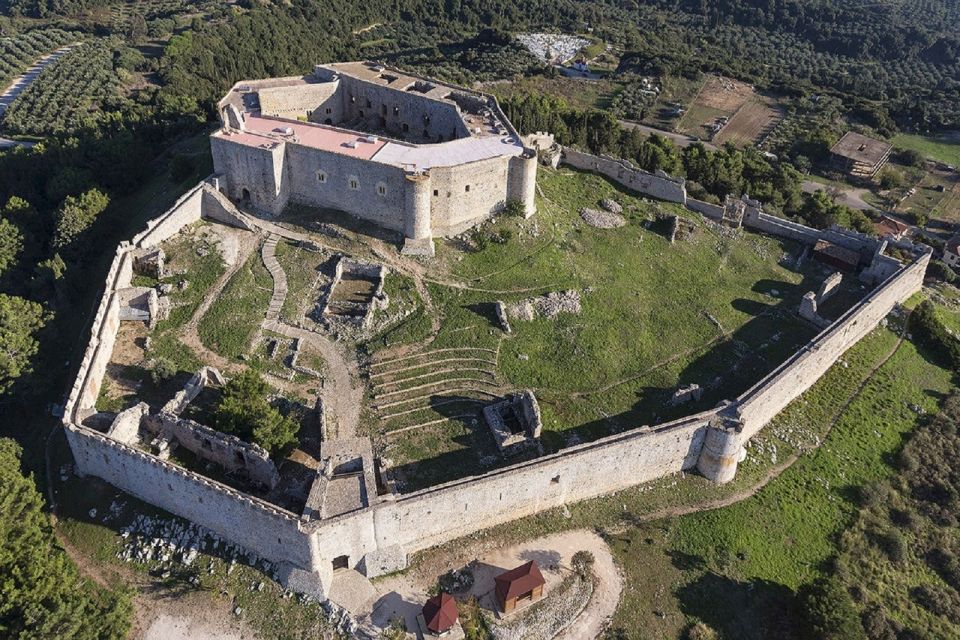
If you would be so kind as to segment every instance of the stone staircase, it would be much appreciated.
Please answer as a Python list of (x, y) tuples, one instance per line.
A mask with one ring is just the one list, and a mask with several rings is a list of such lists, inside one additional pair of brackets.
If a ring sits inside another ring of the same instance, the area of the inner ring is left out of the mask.
[(271, 233), (262, 246), (261, 255), (264, 264), (274, 281), (273, 294), (266, 315), (267, 320), (277, 320), (280, 316), (283, 305), (287, 295), (287, 280), (286, 275), (275, 256), (276, 248), (280, 239), (278, 235)]

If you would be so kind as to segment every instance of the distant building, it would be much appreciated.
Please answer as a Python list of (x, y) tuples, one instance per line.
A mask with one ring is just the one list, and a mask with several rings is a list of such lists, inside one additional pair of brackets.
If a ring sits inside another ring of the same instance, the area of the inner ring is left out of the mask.
[(873, 178), (886, 163), (892, 150), (892, 145), (884, 141), (878, 140), (853, 132), (848, 132), (830, 149), (835, 167), (851, 176), (867, 178)]
[(957, 234), (947, 241), (944, 251), (943, 261), (952, 268), (960, 268), (960, 234)]
[(530, 561), (523, 565), (499, 575), (495, 579), (495, 591), (497, 603), (503, 613), (510, 613), (520, 606), (536, 601), (543, 596), (545, 581), (536, 562)]
[(875, 225), (876, 232), (881, 237), (896, 240), (902, 240), (909, 232), (911, 226), (888, 216), (884, 215), (880, 219)]

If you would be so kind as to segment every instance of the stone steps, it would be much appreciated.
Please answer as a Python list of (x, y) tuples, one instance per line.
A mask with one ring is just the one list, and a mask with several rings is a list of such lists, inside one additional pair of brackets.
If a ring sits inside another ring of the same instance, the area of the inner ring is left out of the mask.
[(276, 258), (275, 251), (280, 238), (277, 234), (270, 234), (262, 246), (261, 253), (263, 263), (273, 279), (274, 285), (273, 294), (267, 310), (267, 318), (271, 320), (278, 319), (288, 292), (286, 275)]

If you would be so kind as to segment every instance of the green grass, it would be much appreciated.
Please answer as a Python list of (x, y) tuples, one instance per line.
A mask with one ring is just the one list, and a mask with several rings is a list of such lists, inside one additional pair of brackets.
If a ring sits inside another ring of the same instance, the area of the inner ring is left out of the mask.
[[(164, 278), (161, 282), (173, 285), (170, 297), (173, 306), (169, 318), (158, 323), (154, 334), (160, 334), (178, 329), (187, 323), (203, 300), (206, 294), (226, 270), (219, 252), (197, 233), (206, 223), (200, 223), (195, 226), (186, 228), (173, 238), (162, 245), (167, 257), (167, 266), (169, 270), (183, 272), (183, 275), (175, 275)], [(185, 289), (180, 289), (179, 284), (183, 279), (189, 283)]]
[[(546, 452), (639, 426), (676, 419), (738, 395), (786, 359), (816, 331), (812, 326), (797, 319), (794, 312), (804, 292), (815, 288), (823, 276), (813, 262), (808, 273), (796, 273), (779, 264), (784, 255), (799, 252), (797, 245), (749, 233), (723, 237), (680, 206), (651, 202), (627, 194), (602, 177), (580, 172), (542, 170), (538, 181), (542, 192), (536, 216), (528, 220), (503, 217), (473, 232), (473, 249), (457, 240), (441, 244), (427, 287), (441, 326), (429, 348), (481, 347), (498, 351), (495, 386), (482, 386), (489, 391), (531, 388), (537, 395), (545, 424), (541, 441)], [(413, 488), (481, 472), (511, 462), (495, 455), (483, 422), (477, 428), (461, 415), (476, 413), (476, 406), (463, 402), (423, 410), (371, 424), (372, 435), (449, 418), (454, 419), (387, 436), (388, 456)], [(494, 314), (495, 301), (511, 303), (540, 294), (569, 289), (580, 291), (582, 312), (526, 321), (511, 319), (513, 333), (504, 335)], [(624, 204), (628, 225), (615, 230), (597, 230), (584, 224), (578, 213), (582, 207), (596, 207), (605, 196)], [(429, 318), (416, 314), (367, 345), (372, 353), (388, 344), (419, 343), (428, 334)], [(689, 216), (698, 227), (690, 238), (671, 245), (655, 219), (658, 214)], [(677, 386), (696, 382), (707, 390), (700, 402), (674, 407), (668, 403)], [(448, 378), (487, 377), (476, 372), (446, 374)], [(510, 237), (506, 242), (487, 241), (481, 250), (476, 238)], [(392, 391), (425, 383), (423, 379), (391, 387)], [(444, 283), (449, 277), (467, 286), (455, 287)]]
[[(692, 239), (671, 245), (663, 235), (645, 227), (658, 211), (688, 216), (679, 206), (646, 202), (620, 191), (604, 178), (582, 173), (543, 170), (539, 182), (545, 197), (538, 202), (538, 214), (529, 220), (502, 219), (480, 231), (489, 234), (510, 230), (514, 237), (504, 245), (491, 242), (481, 251), (463, 251), (450, 244), (441, 246), (439, 258), (455, 276), (475, 290), (430, 284), (430, 294), (442, 317), (442, 329), (431, 347), (480, 346), (495, 348), (503, 336), (492, 313), (495, 300), (511, 303), (546, 292), (574, 289), (581, 293), (582, 312), (532, 321), (512, 320), (513, 333), (503, 339), (497, 368), (508, 386), (534, 389), (541, 401), (549, 447), (559, 447), (565, 438), (552, 438), (548, 432), (582, 428), (584, 439), (667, 416), (661, 406), (678, 384), (722, 382), (703, 401), (703, 407), (737, 394), (788, 356), (795, 346), (813, 335), (812, 328), (793, 319), (792, 312), (813, 281), (778, 264), (783, 255), (798, 250), (795, 245), (748, 233), (731, 240), (720, 236), (700, 222)], [(609, 196), (623, 203), (629, 224), (617, 230), (597, 230), (582, 223), (577, 211)], [(707, 316), (720, 320), (725, 336)], [(729, 365), (738, 359), (742, 366), (734, 373)], [(622, 420), (605, 420), (604, 416), (619, 416)]]
[(198, 330), (201, 341), (209, 348), (227, 357), (236, 358), (247, 352), (254, 334), (262, 321), (272, 294), (273, 280), (263, 264), (259, 252), (254, 252), (247, 260), (243, 267), (233, 275), (224, 290), (200, 321)]
[(312, 300), (306, 300), (317, 277), (319, 267), (329, 259), (329, 255), (305, 250), (298, 247), (295, 241), (284, 240), (277, 243), (276, 257), (287, 278), (288, 290), (281, 312), (282, 317), (288, 321), (295, 322), (303, 310), (309, 312), (320, 292), (315, 292)]
[[(585, 527), (605, 535), (623, 572), (626, 586), (611, 628), (626, 638), (678, 638), (693, 620), (702, 619), (723, 632), (722, 638), (792, 638), (796, 625), (793, 591), (818, 574), (834, 551), (837, 536), (850, 522), (856, 508), (850, 501), (852, 486), (890, 474), (889, 458), (919, 419), (906, 405), (915, 403), (932, 412), (950, 384), (951, 373), (929, 362), (912, 344), (906, 341), (844, 412), (844, 406), (874, 366), (880, 363), (895, 345), (898, 337), (889, 329), (877, 329), (846, 353), (838, 364), (756, 436), (733, 482), (716, 486), (696, 475), (672, 476), (609, 496), (538, 514), (474, 535), (486, 545), (502, 546), (554, 532)], [(721, 499), (756, 485), (772, 468), (800, 452), (800, 460), (754, 496), (727, 508), (663, 520), (645, 521), (645, 515), (663, 509), (676, 509)], [(463, 544), (459, 540), (415, 556), (414, 566), (433, 564)], [(827, 435), (829, 425), (838, 414), (837, 426)]]
[[(630, 595), (621, 602), (615, 625), (671, 636), (661, 621), (648, 613), (650, 605), (672, 610), (674, 624), (700, 618), (730, 638), (796, 637), (797, 624), (790, 620), (793, 591), (822, 572), (828, 559), (835, 554), (836, 537), (851, 521), (857, 510), (851, 500), (853, 488), (891, 473), (890, 456), (900, 448), (904, 436), (916, 426), (919, 416), (908, 408), (914, 403), (933, 412), (941, 395), (950, 388), (950, 373), (927, 361), (911, 343), (905, 343), (845, 411), (823, 447), (806, 456), (754, 497), (728, 508), (646, 525), (613, 545), (618, 558), (635, 581), (655, 580), (657, 586), (674, 592), (659, 599), (645, 587), (645, 597), (657, 600), (649, 603)], [(776, 419), (775, 429), (793, 428), (805, 421), (821, 430), (829, 420), (829, 412), (817, 410), (831, 405), (835, 372)], [(882, 353), (893, 339), (889, 334), (874, 333), (855, 357)], [(646, 572), (655, 564), (671, 566), (661, 581)]]
[(960, 166), (960, 139), (949, 139), (945, 137), (927, 137), (909, 134), (900, 134), (891, 139), (891, 143), (896, 147), (916, 151), (928, 158), (954, 166)]

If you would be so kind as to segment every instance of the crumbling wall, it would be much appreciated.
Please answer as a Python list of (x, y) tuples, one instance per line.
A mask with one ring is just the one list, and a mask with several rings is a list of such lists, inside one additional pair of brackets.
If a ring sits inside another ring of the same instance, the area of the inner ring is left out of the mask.
[(744, 197), (744, 201), (747, 203), (743, 218), (743, 226), (755, 231), (783, 237), (807, 244), (815, 244), (820, 238), (822, 232), (798, 223), (764, 213), (757, 202)]
[(625, 160), (619, 160), (606, 156), (598, 156), (578, 151), (564, 146), (563, 151), (562, 162), (576, 168), (600, 173), (629, 189), (663, 200), (686, 205), (687, 197), (684, 179), (670, 176), (660, 171), (654, 174), (638, 169)]
[(228, 472), (245, 474), (248, 480), (253, 484), (271, 489), (278, 483), (279, 477), (276, 467), (266, 451), (257, 445), (245, 442), (234, 436), (216, 430), (188, 419), (181, 419), (174, 415), (162, 412), (158, 415), (147, 417), (143, 422), (144, 428), (149, 432), (169, 440), (176, 440), (179, 445), (200, 459), (216, 463)]
[(814, 384), (843, 353), (877, 326), (895, 305), (902, 302), (921, 289), (924, 275), (930, 256), (927, 252), (882, 284), (830, 326), (803, 347), (786, 362), (740, 397), (738, 413), (743, 425), (742, 433), (745, 440), (753, 436), (787, 405)]
[(299, 567), (312, 567), (315, 561), (308, 535), (301, 529), (297, 516), (278, 507), (238, 491), (84, 427), (66, 424), (66, 433), (79, 474), (95, 476), (144, 501), (201, 525), (275, 563), (286, 562)]
[(687, 197), (686, 206), (690, 209), (716, 221), (721, 221), (723, 218), (724, 210), (723, 206), (709, 203), (691, 198)]

